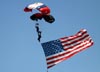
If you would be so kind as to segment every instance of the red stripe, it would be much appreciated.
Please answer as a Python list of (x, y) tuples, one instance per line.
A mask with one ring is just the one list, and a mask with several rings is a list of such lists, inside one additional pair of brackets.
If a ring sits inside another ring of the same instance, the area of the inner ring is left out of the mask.
[(50, 68), (54, 66), (56, 64), (49, 66), (46, 68)]

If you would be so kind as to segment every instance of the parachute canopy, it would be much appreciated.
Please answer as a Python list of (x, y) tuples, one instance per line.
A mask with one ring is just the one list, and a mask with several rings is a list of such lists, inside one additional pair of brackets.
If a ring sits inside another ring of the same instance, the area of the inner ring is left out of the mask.
[(24, 9), (25, 12), (32, 12), (33, 9), (37, 9), (38, 10), (43, 14), (50, 14), (50, 8), (48, 7), (44, 4), (40, 2), (35, 2), (37, 3), (30, 4), (26, 7)]
[(41, 13), (37, 13), (33, 14), (31, 17), (30, 15), (30, 19), (34, 21), (35, 19), (37, 21), (43, 19), (47, 22), (49, 23), (53, 23), (55, 20), (55, 18), (51, 15), (45, 15)]
[(41, 2), (35, 2), (37, 3), (30, 4), (24, 8), (24, 11), (27, 12), (32, 12), (33, 9), (35, 9), (39, 11), (38, 13), (35, 13), (31, 16), (30, 17), (31, 20), (36, 21), (43, 19), (47, 22), (49, 23), (53, 23), (55, 20), (55, 18), (51, 15), (50, 14), (50, 8), (43, 3)]

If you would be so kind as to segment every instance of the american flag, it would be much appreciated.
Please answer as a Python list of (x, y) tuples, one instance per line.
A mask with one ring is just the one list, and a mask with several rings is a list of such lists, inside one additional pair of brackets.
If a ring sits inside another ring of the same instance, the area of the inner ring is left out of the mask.
[(81, 29), (77, 34), (67, 37), (65, 37), (55, 40), (43, 43), (42, 44), (43, 49), (46, 57), (47, 64), (47, 68), (50, 68), (59, 63), (71, 57), (79, 52), (84, 50), (85, 49), (86, 49), (93, 45), (93, 41), (87, 32), (86, 29)]

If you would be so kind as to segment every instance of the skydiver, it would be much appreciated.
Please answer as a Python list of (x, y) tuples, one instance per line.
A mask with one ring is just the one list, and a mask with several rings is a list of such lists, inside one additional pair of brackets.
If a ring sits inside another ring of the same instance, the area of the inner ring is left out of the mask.
[(38, 40), (40, 43), (41, 35), (41, 31), (39, 31), (39, 23), (36, 23), (35, 27), (38, 35)]
[(41, 35), (41, 31), (39, 31), (38, 34), (38, 40), (40, 43)]

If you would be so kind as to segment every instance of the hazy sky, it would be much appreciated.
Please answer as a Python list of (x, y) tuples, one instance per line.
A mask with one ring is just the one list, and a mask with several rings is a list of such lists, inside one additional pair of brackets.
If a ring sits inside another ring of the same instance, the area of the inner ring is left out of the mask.
[(37, 40), (37, 34), (34, 27), (36, 22), (30, 20), (30, 16), (34, 13), (39, 11), (35, 10), (32, 11), (34, 12), (26, 13), (23, 10), (26, 5), (36, 2), (42, 2), (49, 6), (51, 10), (51, 15), (53, 15), (55, 17), (56, 21), (52, 24), (50, 24), (46, 22), (43, 20), (39, 21), (40, 25), (40, 28), (42, 32), (42, 37), (41, 42), (46, 42), (52, 40), (53, 40), (66, 36), (74, 35), (75, 34), (81, 29), (87, 29), (88, 32), (92, 38), (94, 42), (94, 45), (88, 49), (79, 53), (71, 58), (67, 60), (62, 62), (55, 66), (50, 69), (49, 68), (49, 72), (100, 72), (100, 48), (99, 50), (100, 41), (99, 37), (100, 37), (100, 12), (100, 0), (1, 0), (0, 5), (0, 72), (46, 72), (46, 62), (44, 53), (41, 45)]

